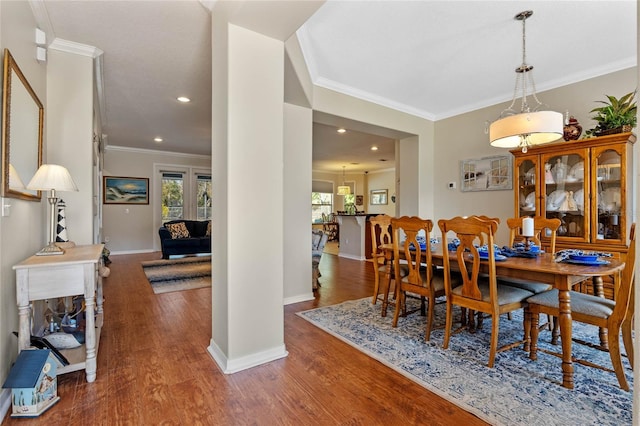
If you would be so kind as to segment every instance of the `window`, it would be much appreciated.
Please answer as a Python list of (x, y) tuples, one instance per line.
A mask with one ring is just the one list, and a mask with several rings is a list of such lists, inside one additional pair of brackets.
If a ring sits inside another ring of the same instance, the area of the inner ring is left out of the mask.
[(333, 193), (312, 192), (312, 223), (321, 223), (323, 220), (322, 216), (323, 214), (328, 215), (332, 213), (333, 209)]
[(166, 221), (184, 218), (184, 181), (182, 173), (177, 173), (163, 172), (161, 184), (162, 192), (161, 198), (162, 202), (162, 222)]
[(212, 194), (211, 175), (197, 175), (196, 178), (196, 202), (197, 220), (211, 220)]

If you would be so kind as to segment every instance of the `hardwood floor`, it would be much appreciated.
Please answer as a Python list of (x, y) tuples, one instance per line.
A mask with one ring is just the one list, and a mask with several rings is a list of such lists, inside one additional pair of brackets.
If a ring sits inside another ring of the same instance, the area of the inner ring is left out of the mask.
[(370, 264), (325, 254), (320, 264), (321, 286), (314, 301), (285, 306), (285, 343), (289, 354), (286, 358), (230, 375), (223, 375), (206, 350), (211, 336), (211, 288), (155, 295), (151, 290), (140, 265), (140, 261), (160, 258), (159, 254), (111, 256), (111, 275), (104, 281), (105, 321), (99, 346), (97, 380), (86, 384), (84, 371), (58, 376), (60, 401), (37, 419), (4, 419), (2, 425), (353, 425), (423, 424), (428, 425), (485, 425), (483, 421), (448, 402), (295, 315), (299, 311), (369, 296), (372, 292), (373, 272)]

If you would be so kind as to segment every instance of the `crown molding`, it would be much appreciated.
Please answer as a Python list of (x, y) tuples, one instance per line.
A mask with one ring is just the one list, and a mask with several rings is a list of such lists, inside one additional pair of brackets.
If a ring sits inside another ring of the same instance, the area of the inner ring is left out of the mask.
[(145, 154), (149, 154), (170, 155), (176, 157), (188, 158), (205, 159), (209, 159), (212, 157), (209, 155), (182, 153), (170, 151), (154, 150), (153, 149), (135, 148), (120, 146), (111, 145), (105, 147), (105, 151), (111, 151), (133, 153)]
[(96, 47), (67, 40), (59, 38), (55, 38), (49, 46), (49, 49), (52, 49), (60, 51), (89, 57), (94, 58), (101, 56), (104, 52), (100, 49)]
[(55, 40), (55, 35), (45, 4), (45, 0), (30, 0), (29, 3), (36, 22), (37, 27), (41, 30), (45, 32), (47, 40)]

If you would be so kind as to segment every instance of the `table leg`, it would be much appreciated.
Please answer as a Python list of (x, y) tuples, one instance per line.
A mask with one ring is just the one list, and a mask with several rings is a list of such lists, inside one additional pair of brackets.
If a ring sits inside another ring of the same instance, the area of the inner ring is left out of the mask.
[(29, 304), (21, 305), (18, 307), (19, 319), (18, 344), (18, 349), (19, 351), (27, 349), (31, 346), (31, 331), (30, 322), (31, 308)]
[[(601, 276), (595, 276), (592, 278), (593, 290), (593, 294), (599, 297), (605, 298), (603, 280)], [(599, 328), (599, 335), (601, 348), (608, 350), (608, 330), (605, 328)]]
[(86, 319), (85, 337), (86, 355), (85, 367), (87, 382), (94, 382), (96, 378), (97, 363), (96, 342), (95, 313), (95, 297), (85, 297)]
[(574, 381), (573, 379), (574, 369), (572, 361), (572, 319), (570, 301), (570, 292), (566, 289), (559, 289), (559, 319), (562, 348), (562, 356), (563, 386), (569, 389), (574, 389)]

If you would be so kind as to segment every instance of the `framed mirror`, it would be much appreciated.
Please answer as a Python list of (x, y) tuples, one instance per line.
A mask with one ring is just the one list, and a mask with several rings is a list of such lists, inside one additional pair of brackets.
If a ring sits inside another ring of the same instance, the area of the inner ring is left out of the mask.
[(42, 163), (42, 145), (44, 110), (43, 106), (7, 48), (4, 52), (2, 139), (2, 184), (0, 188), (0, 196), (35, 201), (42, 199), (40, 191), (27, 190), (26, 186)]

